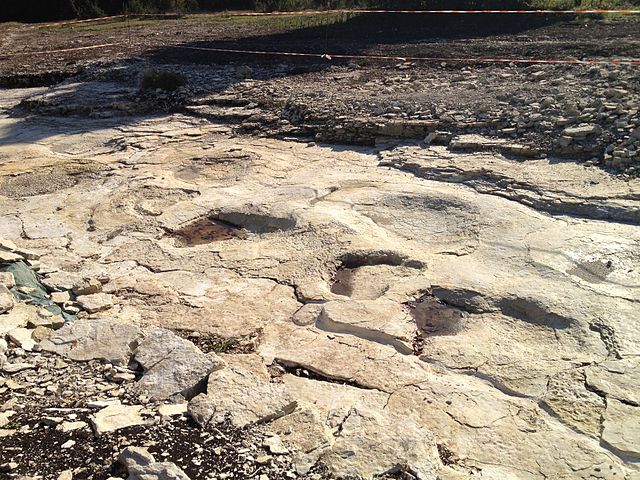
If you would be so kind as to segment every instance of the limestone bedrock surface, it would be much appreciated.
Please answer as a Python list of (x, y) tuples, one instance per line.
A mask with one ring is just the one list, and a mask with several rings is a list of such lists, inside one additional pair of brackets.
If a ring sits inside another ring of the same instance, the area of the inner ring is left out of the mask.
[[(101, 278), (100, 302), (84, 317), (55, 334), (41, 346), (79, 360), (97, 356), (123, 366), (134, 357), (144, 365), (148, 386), (163, 385), (156, 398), (183, 393), (185, 387), (209, 377), (188, 408), (205, 427), (229, 417), (237, 426), (263, 422), (296, 457), (296, 469), (303, 473), (320, 461), (338, 476), (356, 473), (364, 478), (402, 469), (421, 479), (513, 479), (640, 478), (640, 401), (638, 397), (640, 342), (640, 184), (573, 163), (550, 160), (518, 161), (487, 153), (452, 153), (442, 147), (409, 146), (384, 152), (232, 135), (229, 127), (178, 114), (145, 118), (13, 118), (5, 110), (0, 117), (0, 237), (38, 252), (43, 283), (53, 290), (67, 291), (84, 278)], [(145, 346), (162, 339), (162, 329), (143, 340), (138, 332), (155, 328), (183, 330), (229, 340), (255, 336), (255, 351), (224, 355), (224, 364), (184, 346), (152, 357)], [(198, 356), (197, 372), (175, 362)], [(122, 340), (116, 350), (101, 351), (117, 337)], [(177, 376), (162, 380), (163, 370)], [(5, 328), (23, 327), (18, 320)]]

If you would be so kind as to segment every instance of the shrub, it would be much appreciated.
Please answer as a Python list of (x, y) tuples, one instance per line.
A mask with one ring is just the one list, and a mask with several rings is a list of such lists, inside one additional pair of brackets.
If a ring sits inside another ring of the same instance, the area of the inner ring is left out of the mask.
[(104, 16), (105, 12), (99, 7), (96, 0), (71, 0), (71, 6), (77, 18), (85, 19), (90, 18), (95, 18)]
[(178, 88), (187, 84), (187, 80), (185, 76), (179, 73), (173, 72), (167, 70), (147, 69), (143, 74), (140, 87), (143, 90), (154, 90), (159, 89), (167, 91), (176, 91)]

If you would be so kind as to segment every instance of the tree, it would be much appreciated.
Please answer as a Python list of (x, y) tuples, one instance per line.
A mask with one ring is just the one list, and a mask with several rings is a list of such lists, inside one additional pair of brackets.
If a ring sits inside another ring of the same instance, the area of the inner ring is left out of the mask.
[(71, 0), (71, 6), (77, 18), (83, 19), (100, 17), (105, 15), (105, 13), (99, 6), (96, 0)]

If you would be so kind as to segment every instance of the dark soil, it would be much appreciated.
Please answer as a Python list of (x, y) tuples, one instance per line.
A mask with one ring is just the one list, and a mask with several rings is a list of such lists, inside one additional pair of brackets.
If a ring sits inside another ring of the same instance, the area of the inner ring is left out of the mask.
[[(32, 410), (15, 418), (15, 422), (30, 429), (25, 433), (18, 433), (3, 439), (3, 447), (0, 453), (0, 464), (15, 462), (20, 465), (12, 474), (41, 475), (46, 479), (55, 479), (63, 470), (74, 470), (74, 479), (106, 480), (110, 476), (126, 478), (126, 474), (117, 462), (117, 455), (128, 446), (146, 446), (158, 461), (169, 461), (175, 463), (192, 479), (205, 478), (209, 473), (230, 474), (229, 478), (243, 479), (256, 478), (261, 474), (283, 474), (289, 468), (285, 461), (283, 466), (277, 456), (263, 465), (255, 461), (258, 456), (267, 454), (256, 439), (257, 433), (220, 424), (216, 429), (203, 431), (192, 421), (182, 418), (170, 420), (150, 419), (150, 425), (125, 428), (96, 438), (91, 430), (85, 429), (64, 433), (41, 423), (38, 419), (53, 415), (49, 412)], [(76, 421), (89, 421), (89, 413), (79, 413)], [(61, 448), (69, 440), (76, 441), (71, 448)]]
[(218, 220), (212, 220), (208, 218), (202, 218), (185, 226), (171, 234), (176, 240), (177, 246), (184, 247), (189, 247), (211, 243), (217, 241), (228, 240), (234, 238), (245, 238), (246, 234), (242, 230), (235, 226)]
[[(0, 42), (3, 46), (3, 55), (0, 59), (0, 85), (7, 86), (53, 83), (62, 76), (76, 72), (88, 61), (129, 58), (133, 56), (150, 55), (158, 62), (227, 62), (232, 61), (273, 63), (277, 58), (194, 52), (171, 48), (175, 46), (189, 46), (344, 54), (378, 54), (403, 56), (565, 58), (637, 56), (640, 44), (638, 23), (631, 18), (618, 16), (604, 19), (597, 16), (576, 17), (569, 15), (442, 15), (438, 16), (363, 15), (339, 18), (337, 23), (311, 26), (304, 18), (282, 19), (265, 18), (248, 20), (235, 18), (215, 21), (207, 16), (193, 16), (181, 19), (117, 22), (84, 26), (48, 27), (40, 28), (36, 25), (7, 24), (0, 28)], [(110, 43), (119, 45), (92, 50), (84, 50), (43, 55), (23, 55), (22, 52), (62, 49)]]

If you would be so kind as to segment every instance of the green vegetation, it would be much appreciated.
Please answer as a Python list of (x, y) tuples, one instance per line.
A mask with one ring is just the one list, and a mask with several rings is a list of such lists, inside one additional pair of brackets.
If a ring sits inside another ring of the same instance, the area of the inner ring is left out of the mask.
[(355, 8), (374, 9), (519, 9), (534, 8), (557, 9), (577, 8), (590, 9), (640, 8), (640, 0), (22, 0), (18, 2), (5, 0), (0, 2), (0, 19), (24, 21), (43, 21), (74, 18), (89, 18), (126, 13), (140, 14), (173, 12), (175, 13), (238, 10), (273, 11), (293, 11), (305, 9), (351, 9)]
[(640, 8), (640, 3), (629, 0), (581, 0), (577, 2), (574, 0), (530, 0), (529, 3), (532, 8), (553, 9), (636, 9)]

